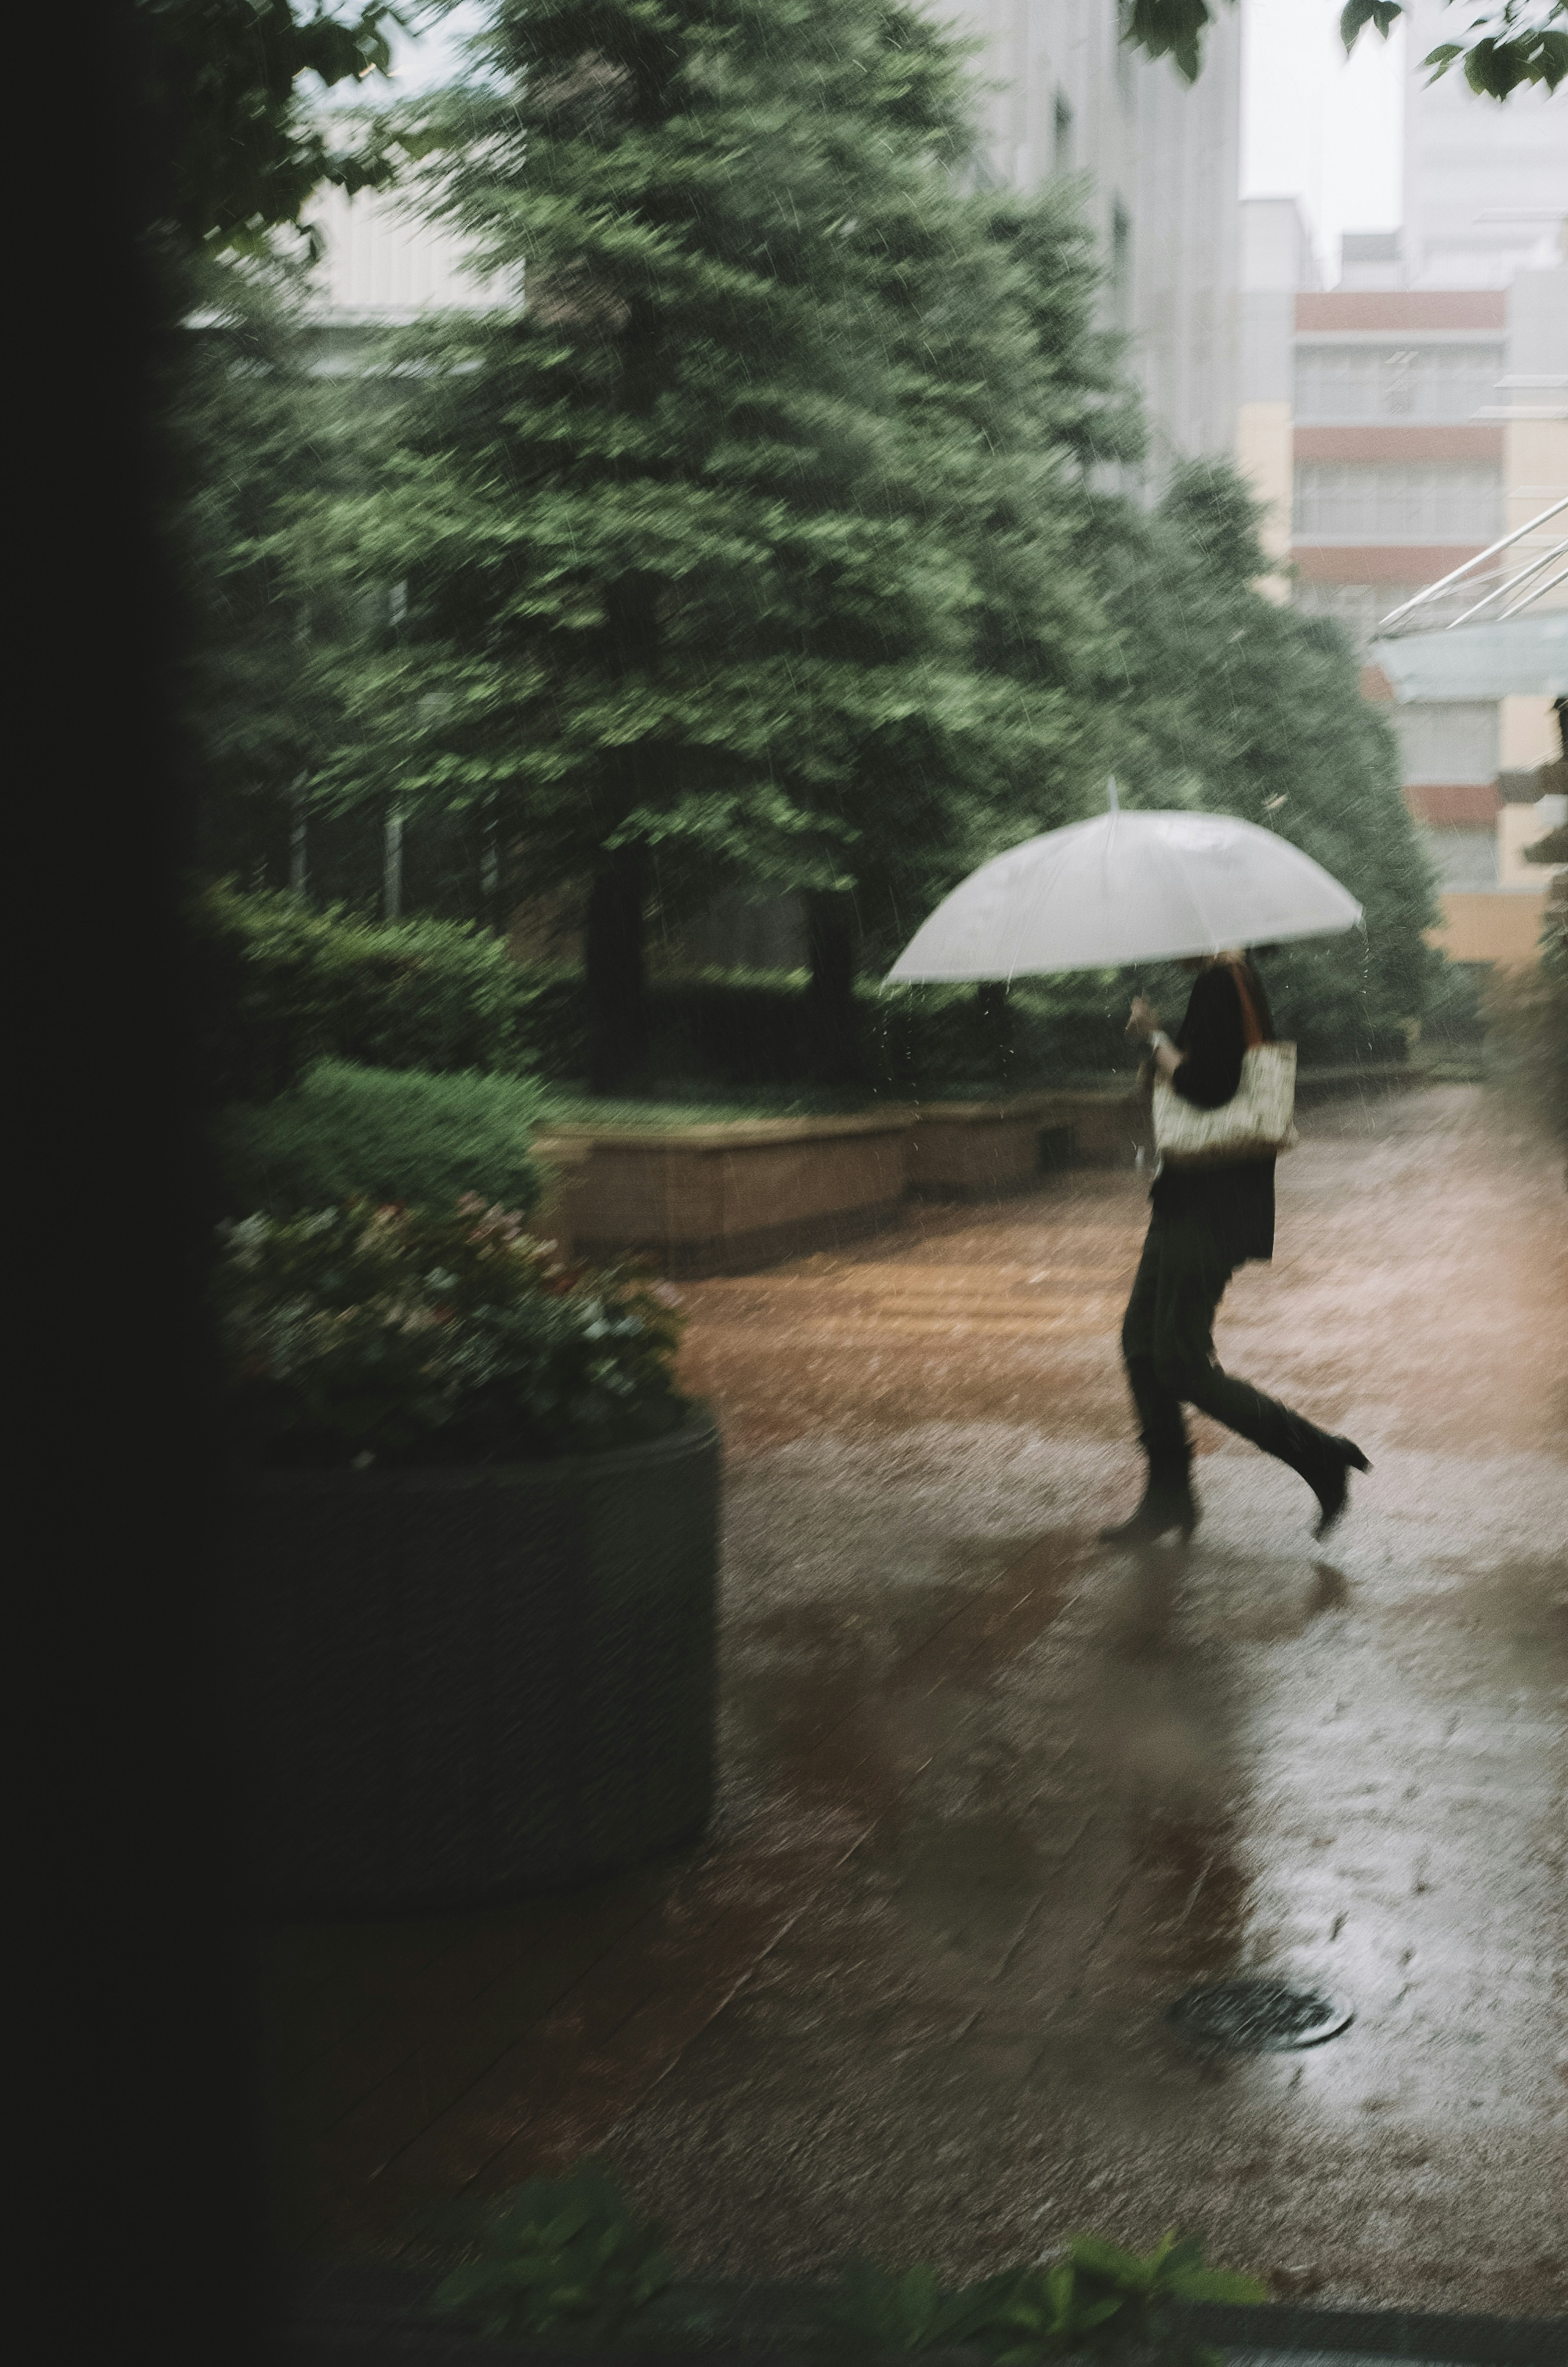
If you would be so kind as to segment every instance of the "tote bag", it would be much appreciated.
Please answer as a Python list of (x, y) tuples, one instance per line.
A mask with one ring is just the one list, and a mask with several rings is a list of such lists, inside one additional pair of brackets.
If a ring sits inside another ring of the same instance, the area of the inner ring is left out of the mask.
[(1277, 1155), (1295, 1146), (1298, 1138), (1292, 1122), (1297, 1048), (1292, 1043), (1265, 1042), (1242, 971), (1231, 967), (1241, 1002), (1246, 1043), (1238, 1088), (1230, 1102), (1210, 1110), (1187, 1102), (1166, 1079), (1158, 1078), (1154, 1088), (1153, 1111), (1156, 1148), (1162, 1164), (1183, 1168), (1228, 1163)]

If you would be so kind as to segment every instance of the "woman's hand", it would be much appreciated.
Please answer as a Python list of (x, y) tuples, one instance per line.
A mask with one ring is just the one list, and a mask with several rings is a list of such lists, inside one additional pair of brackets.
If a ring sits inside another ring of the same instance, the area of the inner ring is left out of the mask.
[[(1126, 1032), (1147, 1039), (1155, 1036), (1159, 1031), (1158, 1014), (1144, 997), (1138, 997), (1133, 1002)], [(1162, 1041), (1154, 1048), (1152, 1056), (1154, 1074), (1168, 1081), (1187, 1057), (1168, 1041)]]

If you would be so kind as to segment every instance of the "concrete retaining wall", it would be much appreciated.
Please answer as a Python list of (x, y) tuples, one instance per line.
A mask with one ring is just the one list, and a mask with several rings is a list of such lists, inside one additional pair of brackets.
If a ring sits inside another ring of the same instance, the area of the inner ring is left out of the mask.
[(569, 1241), (577, 1254), (595, 1260), (642, 1253), (669, 1274), (740, 1272), (874, 1230), (894, 1217), (906, 1195), (910, 1113), (900, 1110), (869, 1116), (755, 1121), (668, 1130), (564, 1128), (536, 1138), (535, 1153), (562, 1177), (536, 1220), (536, 1229)]
[[(1153, 1155), (1146, 1104), (1129, 1088), (1112, 1084), (1018, 1096), (994, 1103), (926, 1104), (852, 1116), (744, 1121), (680, 1128), (562, 1127), (536, 1137), (533, 1150), (553, 1176), (533, 1229), (584, 1259), (605, 1260), (639, 1253), (669, 1274), (740, 1273), (868, 1234), (896, 1220), (907, 1198), (985, 1201), (1035, 1188), (1047, 1172), (1066, 1165), (1133, 1166), (1139, 1148)], [(1303, 1073), (1297, 1097), (1305, 1102), (1350, 1092), (1402, 1090), (1423, 1082), (1418, 1070), (1365, 1068)]]
[(1003, 1103), (897, 1107), (858, 1116), (748, 1121), (674, 1129), (561, 1127), (536, 1137), (533, 1150), (553, 1176), (533, 1228), (586, 1259), (643, 1254), (670, 1274), (741, 1272), (874, 1231), (894, 1219), (908, 1195), (982, 1200), (1032, 1188), (1049, 1169), (1078, 1161), (1131, 1163), (1137, 1128), (1126, 1094), (1111, 1090), (1022, 1097)]

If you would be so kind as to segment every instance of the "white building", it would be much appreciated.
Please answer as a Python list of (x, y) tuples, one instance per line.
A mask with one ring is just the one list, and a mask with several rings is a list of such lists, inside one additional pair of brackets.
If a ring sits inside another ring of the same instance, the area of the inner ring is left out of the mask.
[[(1238, 340), (1240, 15), (1227, 10), (1206, 37), (1204, 69), (1195, 87), (1186, 85), (1168, 60), (1151, 63), (1121, 43), (1118, 0), (928, 0), (932, 15), (986, 43), (976, 71), (995, 86), (984, 105), (982, 169), (998, 184), (1031, 190), (1054, 178), (1077, 182), (1107, 268), (1104, 322), (1131, 334), (1133, 368), (1146, 398), (1156, 461), (1233, 448)], [(480, 301), (456, 241), (365, 193), (352, 201), (326, 189), (311, 208), (327, 238), (315, 309), (345, 352), (365, 329), (413, 317), (422, 307)]]
[(1109, 273), (1106, 322), (1132, 334), (1132, 368), (1145, 392), (1157, 460), (1232, 449), (1239, 334), (1240, 12), (1224, 9), (1205, 34), (1203, 72), (1190, 88), (1168, 60), (1149, 62), (1121, 42), (1119, 0), (927, 0), (932, 14), (985, 40), (979, 75), (996, 85), (983, 109), (987, 166), (997, 181), (1028, 191), (1055, 177), (1085, 176), (1086, 205)]
[(1433, 49), (1456, 38), (1455, 10), (1441, 0), (1406, 0), (1403, 232), (1398, 285), (1417, 289), (1504, 288), (1522, 270), (1550, 269), (1559, 262), (1556, 232), (1568, 213), (1568, 116), (1563, 98), (1536, 87), (1519, 88), (1503, 104), (1472, 93), (1457, 67), (1434, 83), (1422, 62)]

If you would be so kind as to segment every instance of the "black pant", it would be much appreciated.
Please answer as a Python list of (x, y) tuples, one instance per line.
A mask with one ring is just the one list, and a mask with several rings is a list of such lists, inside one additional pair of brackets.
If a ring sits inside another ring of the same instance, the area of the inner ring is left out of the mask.
[(1155, 1216), (1151, 1221), (1122, 1326), (1122, 1345), (1130, 1387), (1141, 1422), (1141, 1441), (1153, 1466), (1184, 1464), (1189, 1452), (1182, 1406), (1190, 1403), (1305, 1476), (1320, 1464), (1327, 1438), (1301, 1416), (1220, 1368), (1212, 1339), (1213, 1318), (1235, 1266), (1212, 1229), (1197, 1217)]

